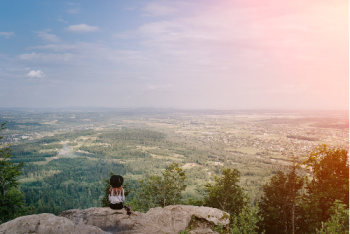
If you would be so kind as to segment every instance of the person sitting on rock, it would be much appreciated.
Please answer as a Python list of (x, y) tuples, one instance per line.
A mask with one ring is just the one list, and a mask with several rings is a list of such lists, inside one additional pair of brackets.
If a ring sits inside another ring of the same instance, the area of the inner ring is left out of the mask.
[(110, 179), (110, 184), (111, 186), (109, 190), (109, 196), (110, 208), (113, 209), (122, 209), (123, 207), (123, 203), (125, 199), (124, 192), (124, 190), (122, 186), (123, 184), (123, 177), (119, 175), (112, 175)]

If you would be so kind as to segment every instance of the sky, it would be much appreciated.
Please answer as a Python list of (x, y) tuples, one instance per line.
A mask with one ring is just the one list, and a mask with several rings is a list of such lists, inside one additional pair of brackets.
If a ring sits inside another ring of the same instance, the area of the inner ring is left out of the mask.
[(271, 0), (132, 0), (96, 0), (72, 1), (38, 0), (34, 1), (18, 0), (0, 0), (0, 107), (60, 107), (83, 106), (127, 108), (145, 107), (197, 109), (252, 109), (320, 110), (349, 109), (349, 5), (347, 0), (295, 0), (291, 1)]

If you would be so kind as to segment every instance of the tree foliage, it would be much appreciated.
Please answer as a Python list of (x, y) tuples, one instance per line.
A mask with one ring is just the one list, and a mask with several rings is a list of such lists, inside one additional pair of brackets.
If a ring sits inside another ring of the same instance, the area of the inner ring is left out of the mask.
[[(293, 230), (300, 230), (302, 224), (302, 220), (301, 216), (302, 212), (297, 199), (300, 195), (300, 190), (303, 186), (303, 180), (296, 173), (294, 169), (290, 173), (286, 174), (280, 171), (276, 175), (272, 177), (268, 183), (263, 186), (263, 192), (264, 194), (259, 203), (260, 212), (259, 213), (263, 218), (258, 225), (263, 229), (268, 233), (293, 233)], [(293, 226), (294, 222), (295, 224), (294, 229)], [(293, 222), (293, 216), (295, 221)]]
[(103, 179), (103, 180), (105, 183), (104, 194), (101, 200), (101, 206), (104, 207), (109, 207), (110, 203), (109, 202), (109, 192), (111, 185), (110, 187), (110, 177), (114, 175), (113, 171), (110, 171), (110, 173), (109, 178), (106, 179)]
[[(258, 214), (258, 208), (256, 205), (255, 207), (247, 203), (238, 215), (232, 218), (232, 222), (231, 226), (230, 233), (235, 234), (250, 234), (265, 233), (265, 231), (260, 231), (259, 233), (259, 228), (258, 223), (262, 220), (262, 216)], [(247, 202), (246, 198), (244, 202)]]
[(239, 186), (240, 172), (236, 169), (225, 168), (222, 172), (222, 176), (219, 177), (215, 176), (215, 184), (207, 184), (206, 187), (208, 195), (205, 199), (205, 205), (208, 206), (220, 209), (231, 214), (231, 217), (238, 215), (241, 210), (244, 206), (246, 202), (244, 202), (244, 198), (243, 189)]
[[(23, 195), (19, 189), (18, 190), (19, 183), (16, 178), (21, 174), (21, 170), (20, 170), (24, 163), (17, 164), (17, 165), (12, 162), (10, 158), (11, 156), (11, 151), (8, 146), (3, 146), (0, 142), (0, 223), (13, 219), (19, 216), (25, 212), (25, 209), (23, 199)], [(1, 124), (0, 130), (3, 130), (6, 122)], [(0, 140), (4, 137), (0, 136)]]
[(326, 234), (349, 233), (349, 209), (345, 209), (346, 205), (342, 204), (339, 200), (336, 200), (330, 210), (331, 210), (332, 214), (330, 218), (327, 222), (322, 222), (322, 228), (318, 230), (317, 231), (318, 234)]
[(27, 204), (32, 207), (34, 213), (49, 213), (58, 214), (64, 210), (73, 209), (83, 209), (100, 206), (101, 202), (100, 200), (104, 193), (105, 186), (103, 179), (108, 175), (111, 170), (116, 171), (120, 174), (124, 174), (128, 171), (128, 167), (118, 163), (108, 160), (91, 160), (81, 157), (74, 158), (61, 158), (51, 161), (44, 165), (37, 165), (29, 163), (24, 166), (22, 170), (24, 175), (35, 179), (21, 184), (21, 189), (25, 195)]
[(321, 222), (326, 222), (331, 216), (331, 208), (337, 199), (347, 207), (345, 208), (349, 208), (349, 170), (348, 153), (346, 150), (338, 148), (330, 148), (326, 145), (322, 145), (312, 152), (310, 154), (307, 159), (303, 164), (307, 166), (310, 170), (311, 175), (311, 179), (307, 184), (307, 192), (303, 198), (304, 199), (303, 203), (306, 215), (305, 218), (309, 224), (310, 228), (310, 231), (320, 227)]
[(164, 207), (169, 205), (173, 205), (181, 203), (182, 193), (186, 187), (185, 181), (186, 179), (186, 174), (183, 169), (179, 167), (178, 163), (172, 163), (162, 174), (162, 176), (151, 175), (144, 180), (140, 180), (140, 187), (136, 194), (136, 195), (132, 202), (134, 209), (142, 211), (146, 211), (151, 208), (159, 206)]

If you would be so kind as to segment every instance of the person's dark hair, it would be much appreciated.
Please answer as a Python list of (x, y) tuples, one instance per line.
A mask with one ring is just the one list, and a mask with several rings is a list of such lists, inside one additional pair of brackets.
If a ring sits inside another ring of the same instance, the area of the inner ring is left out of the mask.
[(111, 175), (110, 181), (110, 185), (114, 188), (118, 188), (122, 186), (123, 182), (124, 181), (122, 176), (118, 175), (113, 175), (112, 177)]

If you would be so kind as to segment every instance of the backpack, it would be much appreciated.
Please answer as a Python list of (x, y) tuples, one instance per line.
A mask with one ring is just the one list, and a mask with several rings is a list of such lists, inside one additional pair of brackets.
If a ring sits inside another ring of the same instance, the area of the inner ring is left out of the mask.
[(110, 180), (110, 184), (113, 188), (117, 188), (122, 186), (124, 180), (122, 176), (120, 175), (115, 175), (111, 176)]

